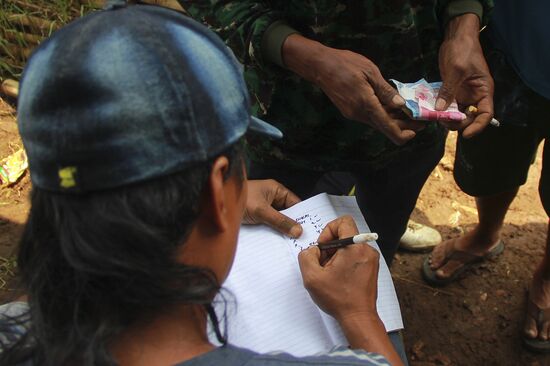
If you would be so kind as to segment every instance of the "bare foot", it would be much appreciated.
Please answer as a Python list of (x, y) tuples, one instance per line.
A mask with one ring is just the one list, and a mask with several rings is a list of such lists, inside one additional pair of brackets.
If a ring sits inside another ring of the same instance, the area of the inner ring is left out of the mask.
[[(444, 242), (435, 247), (431, 253), (429, 262), (431, 268), (439, 278), (444, 279), (451, 277), (455, 271), (464, 265), (464, 262), (456, 260), (448, 260), (448, 251), (454, 249), (478, 256), (483, 256), (499, 242), (499, 231), (492, 234), (484, 234), (477, 227), (461, 237)], [(453, 245), (447, 245), (449, 241), (454, 241)]]
[[(541, 310), (550, 309), (550, 279), (544, 279), (540, 273), (540, 266), (535, 273), (529, 291), (529, 299)], [(537, 338), (544, 341), (550, 339), (550, 318), (543, 316), (542, 319), (538, 319), (538, 325), (533, 313), (533, 312), (528, 311), (525, 321), (524, 328), (524, 333), (526, 337), (533, 339)]]

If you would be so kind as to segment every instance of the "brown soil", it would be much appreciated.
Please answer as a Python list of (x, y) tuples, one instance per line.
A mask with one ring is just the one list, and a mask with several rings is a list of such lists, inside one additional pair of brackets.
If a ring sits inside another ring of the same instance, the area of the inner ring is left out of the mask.
[[(532, 271), (543, 255), (548, 219), (541, 205), (537, 191), (542, 159), (539, 152), (527, 184), (520, 191), (507, 216), (503, 234), (507, 249), (496, 261), (486, 263), (465, 278), (442, 289), (433, 289), (423, 282), (419, 270), (425, 254), (398, 253), (392, 269), (405, 321), (405, 340), (411, 366), (458, 365), (550, 365), (550, 356), (541, 356), (530, 353), (521, 346), (520, 332), (525, 302), (525, 295)], [(423, 190), (413, 215), (414, 220), (438, 228), (444, 238), (455, 237), (472, 228), (477, 220), (474, 200), (461, 192), (453, 181), (452, 167), (456, 134), (451, 134), (448, 140), (446, 155), (432, 175)], [(28, 212), (29, 204), (30, 180), (27, 172), (13, 187), (0, 188), (0, 257), (7, 258), (13, 254)], [(21, 144), (17, 132), (14, 109), (0, 98), (0, 159), (15, 151)], [(13, 298), (14, 292), (0, 283), (0, 303)], [(4, 269), (0, 260), (0, 276)]]
[[(542, 151), (539, 152), (526, 184), (521, 188), (506, 217), (502, 238), (506, 245), (504, 253), (495, 260), (485, 263), (459, 281), (441, 289), (435, 289), (426, 285), (421, 278), (420, 267), (426, 255), (399, 252), (392, 268), (393, 276), (400, 300), (406, 329), (405, 341), (412, 366), (446, 365), (550, 365), (550, 356), (533, 355), (522, 347), (520, 335), (526, 299), (526, 293), (533, 270), (542, 258), (545, 246), (548, 218), (539, 199), (538, 184), (542, 163)], [(415, 221), (437, 228), (445, 239), (456, 237), (469, 230), (478, 222), (474, 199), (461, 192), (455, 183), (452, 174), (456, 137), (454, 133), (449, 136), (445, 156), (430, 177), (421, 194), (412, 217)]]
[[(27, 216), (29, 204), (28, 199), (30, 188), (30, 181), (28, 172), (27, 170), (16, 184), (6, 187), (0, 187), (0, 304), (5, 299), (10, 299), (16, 296), (12, 290), (13, 284), (4, 282), (10, 278), (9, 274), (14, 270), (13, 265), (13, 257), (22, 228)], [(1, 160), (21, 148), (22, 144), (17, 131), (14, 108), (0, 97), (0, 160)]]

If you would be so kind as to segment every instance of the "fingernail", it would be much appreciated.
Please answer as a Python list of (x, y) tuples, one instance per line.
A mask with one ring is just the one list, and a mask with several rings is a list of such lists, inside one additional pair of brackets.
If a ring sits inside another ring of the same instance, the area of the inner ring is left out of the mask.
[(444, 99), (440, 98), (439, 97), (436, 101), (435, 108), (436, 110), (440, 111), (444, 109), (445, 107), (446, 101)]
[(398, 94), (396, 94), (392, 99), (392, 103), (396, 105), (397, 106), (401, 106), (405, 105), (405, 101), (403, 97), (402, 97)]
[(290, 231), (290, 235), (295, 238), (298, 238), (302, 233), (302, 229), (300, 225), (296, 225), (292, 227)]

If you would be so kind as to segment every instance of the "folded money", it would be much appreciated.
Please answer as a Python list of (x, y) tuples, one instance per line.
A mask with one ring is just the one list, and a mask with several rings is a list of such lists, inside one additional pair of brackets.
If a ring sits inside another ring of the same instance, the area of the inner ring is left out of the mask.
[(436, 98), (443, 82), (438, 82), (428, 83), (424, 78), (414, 83), (402, 83), (396, 80), (390, 79), (396, 85), (398, 92), (405, 100), (407, 112), (412, 119), (419, 120), (436, 121), (440, 120), (455, 121), (461, 121), (466, 119), (466, 115), (459, 111), (456, 99), (451, 103), (447, 110), (443, 111), (436, 111), (435, 106)]

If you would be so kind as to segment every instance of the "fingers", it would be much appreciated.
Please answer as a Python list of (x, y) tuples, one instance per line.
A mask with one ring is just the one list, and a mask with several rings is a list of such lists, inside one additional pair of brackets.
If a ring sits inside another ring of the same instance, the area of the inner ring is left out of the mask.
[[(273, 219), (272, 223), (272, 227), (286, 235), (296, 238), (300, 236), (303, 230), (300, 224), (277, 211), (273, 210), (276, 214), (272, 212), (267, 214)], [(300, 202), (300, 198), (280, 183), (273, 180), (275, 186), (272, 206), (278, 209), (283, 209), (288, 208)]]
[(326, 242), (337, 239), (342, 238), (350, 237), (358, 234), (358, 230), (354, 220), (351, 216), (346, 215), (338, 218), (328, 223), (323, 230), (319, 236), (318, 241), (320, 243)]
[(406, 130), (421, 131), (426, 127), (427, 123), (426, 121), (414, 120), (404, 111), (407, 107), (404, 107), (398, 110), (387, 106), (382, 106), (387, 114), (398, 126), (402, 130)]
[[(361, 285), (362, 281), (372, 282), (376, 283), (378, 273), (380, 253), (368, 244), (355, 244), (337, 250), (327, 263), (323, 263), (323, 252), (316, 246), (311, 246), (299, 253), (298, 258), (300, 268), (306, 288), (311, 288), (316, 282), (320, 280), (319, 276), (337, 277), (328, 280), (334, 280), (340, 275), (344, 273), (349, 273), (361, 279), (356, 284)], [(367, 276), (357, 273), (357, 271), (367, 274)], [(369, 281), (369, 277), (372, 277), (373, 281)], [(349, 277), (345, 276), (347, 281)]]
[(323, 251), (321, 251), (321, 263), (326, 266), (347, 266), (351, 261), (355, 261), (357, 263), (361, 262), (363, 263), (368, 262), (372, 265), (378, 266), (378, 264), (373, 264), (374, 262), (378, 263), (379, 256), (379, 252), (366, 243), (362, 243), (360, 244), (355, 244), (347, 246), (346, 247), (337, 249), (328, 259), (323, 262)]
[(276, 186), (274, 189), (275, 193), (273, 197), (273, 206), (278, 209), (285, 209), (290, 207), (302, 201), (296, 194), (295, 194), (279, 182), (273, 181)]
[(399, 94), (396, 89), (391, 86), (383, 77), (377, 67), (376, 69), (366, 75), (368, 80), (374, 91), (376, 95), (383, 105), (391, 107), (395, 109), (401, 109), (405, 104), (405, 100)]
[(453, 120), (453, 121), (442, 120), (438, 121), (438, 122), (449, 130), (452, 131), (461, 131), (473, 122), (473, 117), (467, 117), (467, 118), (461, 121), (457, 121)]
[[(399, 123), (391, 117), (386, 109), (388, 108), (396, 110), (401, 110), (405, 105), (405, 101), (398, 93), (396, 89), (386, 82), (379, 70), (373, 63), (368, 70), (364, 71), (364, 74), (367, 79), (364, 104), (366, 109), (371, 115), (369, 119), (374, 122), (376, 127), (390, 139), (395, 145), (402, 145), (416, 136), (413, 127), (406, 126), (403, 130)], [(364, 117), (358, 120), (369, 123), (369, 121)]]
[(302, 232), (302, 228), (300, 224), (283, 214), (279, 212), (274, 208), (266, 205), (267, 206), (261, 206), (256, 208), (254, 214), (257, 221), (266, 224), (276, 230), (286, 235), (291, 237), (296, 238), (300, 236)]
[(301, 272), (304, 278), (304, 283), (308, 288), (307, 284), (310, 280), (312, 271), (320, 270), (319, 269), (321, 266), (321, 252), (317, 246), (310, 246), (309, 248), (300, 252), (298, 256), (298, 260)]
[(478, 102), (475, 112), (466, 111), (467, 118), (461, 121), (437, 121), (442, 125), (446, 127), (447, 129), (455, 131), (462, 131), (462, 136), (467, 139), (475, 136), (485, 129), (490, 123), (493, 117), (493, 101), (491, 95), (488, 94)]
[(323, 266), (327, 264), (334, 255), (338, 249), (334, 248), (335, 249), (320, 250), (320, 262), (321, 266)]
[(446, 79), (448, 80), (443, 80), (443, 83), (439, 91), (436, 101), (435, 107), (436, 111), (442, 111), (446, 110), (455, 98), (456, 94), (458, 88), (461, 83), (460, 77), (454, 73)]
[(492, 115), (488, 113), (482, 113), (477, 115), (469, 125), (463, 129), (462, 136), (467, 139), (472, 137), (478, 134), (488, 126), (492, 118)]
[(415, 137), (416, 135), (415, 131), (407, 126), (407, 129), (402, 130), (397, 121), (392, 120), (387, 117), (382, 113), (378, 111), (373, 111), (373, 119), (377, 122), (376, 125), (379, 130), (395, 144), (399, 146), (403, 145)]
[(471, 124), (465, 128), (462, 134), (465, 139), (473, 137), (478, 134), (488, 126), (492, 119), (494, 114), (493, 101), (492, 96), (487, 96), (480, 101), (477, 106), (478, 110), (478, 113)]
[(422, 130), (426, 127), (427, 123), (428, 122), (415, 120), (408, 119), (406, 120), (396, 120), (396, 124), (398, 125), (401, 130), (412, 130), (416, 132)]
[(297, 196), (281, 184), (274, 180), (249, 180), (248, 193), (243, 222), (249, 224), (265, 224), (286, 235), (295, 238), (300, 236), (302, 232), (302, 227), (296, 222), (283, 214), (279, 213), (276, 208), (287, 208), (301, 201)]
[(416, 136), (413, 127), (402, 130), (396, 120), (389, 115), (384, 108), (390, 108), (399, 112), (405, 105), (405, 101), (391, 85), (384, 80), (377, 66), (365, 57), (350, 51), (335, 51), (328, 68), (324, 71), (327, 75), (318, 82), (321, 88), (346, 118), (368, 124), (380, 131), (394, 143), (401, 146)]
[(392, 119), (375, 95), (371, 94), (374, 93), (367, 83), (367, 88), (366, 93), (370, 93), (365, 96), (364, 108), (367, 112), (371, 112), (365, 115), (364, 111), (360, 117), (361, 118), (356, 118), (356, 120), (375, 125), (375, 127), (391, 140), (391, 141), (397, 145), (402, 145), (404, 144), (416, 136), (415, 132), (407, 126), (405, 130), (401, 129), (398, 120)]

